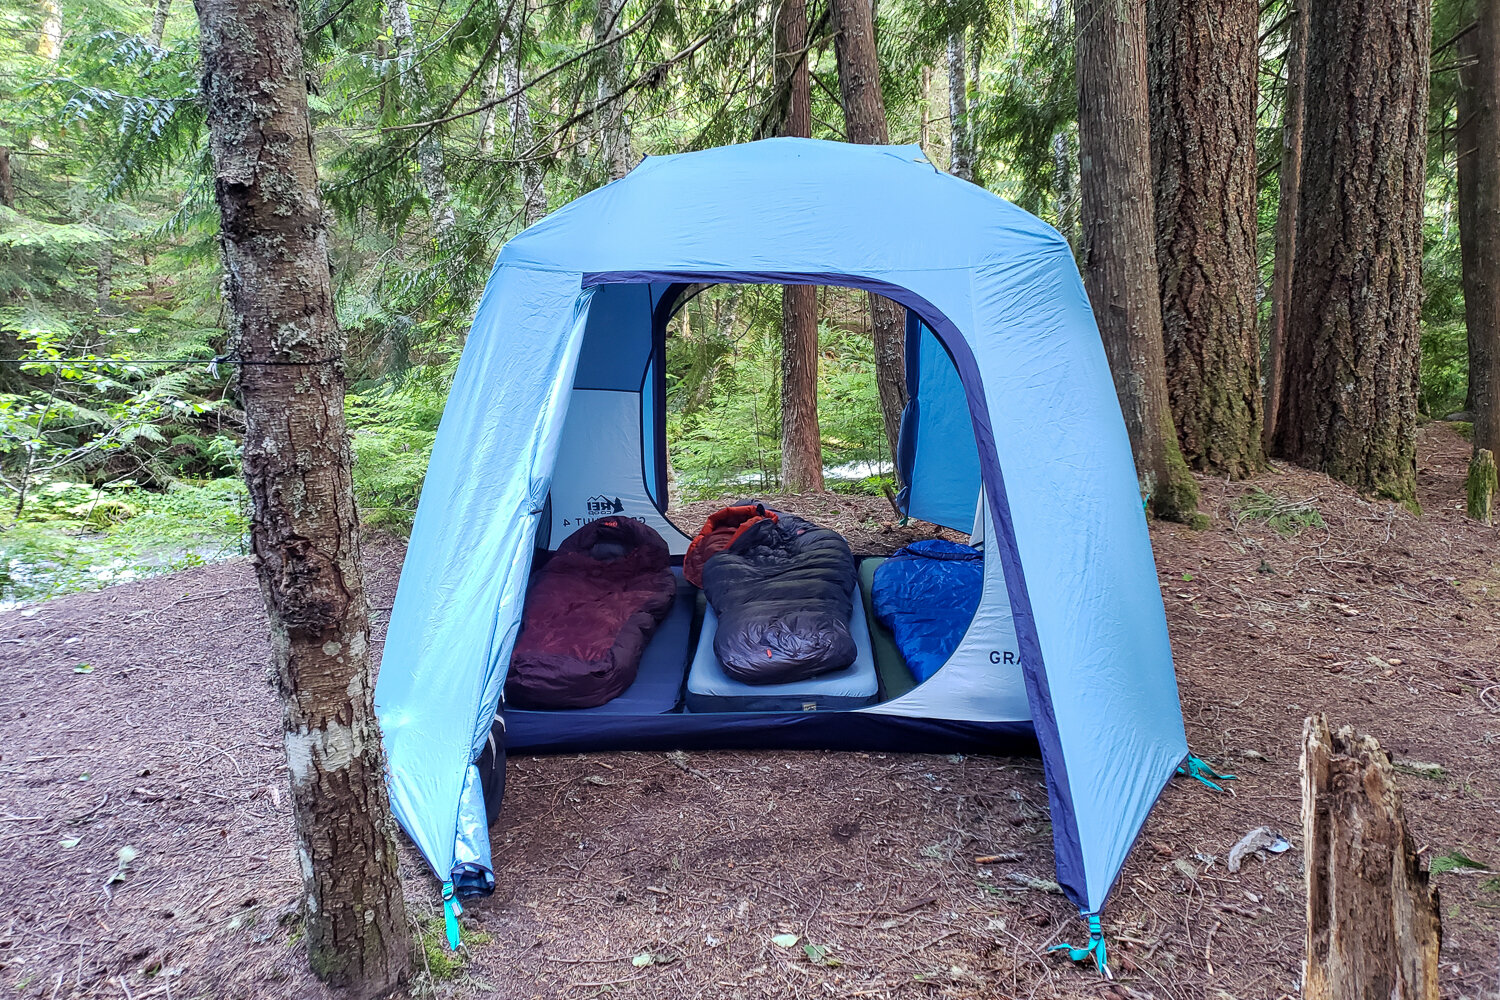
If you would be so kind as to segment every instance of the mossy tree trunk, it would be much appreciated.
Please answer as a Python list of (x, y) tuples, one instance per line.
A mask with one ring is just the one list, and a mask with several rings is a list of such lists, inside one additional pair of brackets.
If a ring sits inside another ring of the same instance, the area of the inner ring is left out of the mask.
[[(817, 392), (819, 355), (816, 286), (787, 284), (782, 290), (781, 487), (789, 493), (822, 490), (824, 486)], [(810, 74), (807, 55), (808, 24), (805, 0), (783, 0), (777, 15), (777, 82), (788, 90), (785, 118), (779, 134), (804, 138), (811, 137), (811, 105)]]
[(1299, 214), (1282, 400), (1275, 441), (1276, 451), (1298, 464), (1327, 473), (1362, 491), (1415, 504), (1415, 441), (1426, 159), (1430, 5), (1422, 0), (1322, 0), (1311, 7), (1308, 23), (1304, 143)]
[(1497, 490), (1497, 466), (1494, 452), (1489, 449), (1478, 449), (1471, 462), (1467, 482), (1467, 512), (1469, 516), (1486, 524), (1493, 523), (1495, 498)]
[(384, 994), (404, 978), (410, 966), (409, 941), (370, 673), (368, 609), (362, 582), (359, 527), (352, 489), (350, 445), (344, 422), (344, 338), (335, 321), (324, 216), (315, 173), (298, 6), (291, 0), (196, 0), (201, 32), (203, 82), (226, 277), (230, 355), (241, 361), (238, 389), (245, 413), (244, 465), (252, 506), (252, 557), (271, 623), (274, 680), (282, 701), (309, 957), (318, 977), (367, 997)]
[(1255, 146), (1259, 8), (1257, 0), (1148, 0), (1149, 83), (1157, 258), (1161, 295), (1167, 384), (1179, 443), (1187, 463), (1198, 469), (1242, 479), (1264, 467), (1257, 306)]
[(1457, 164), (1463, 288), (1468, 341), (1469, 377), (1468, 404), (1473, 416), (1473, 439), (1476, 456), (1482, 449), (1500, 453), (1500, 5), (1493, 0), (1470, 0), (1468, 6), (1478, 21), (1458, 39), (1459, 64)]
[(1075, 0), (1079, 110), (1083, 274), (1108, 357), (1133, 450), (1141, 488), (1153, 513), (1166, 519), (1192, 522), (1196, 514), (1199, 491), (1179, 448), (1166, 386), (1159, 278), (1155, 254), (1149, 140), (1145, 23), (1145, 0)]

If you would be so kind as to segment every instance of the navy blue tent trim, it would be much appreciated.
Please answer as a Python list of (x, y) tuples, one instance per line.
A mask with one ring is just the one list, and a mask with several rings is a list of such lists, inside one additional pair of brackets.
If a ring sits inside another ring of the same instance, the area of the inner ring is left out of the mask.
[(895, 464), (899, 487), (896, 501), (904, 514), (908, 512), (913, 469), (916, 461), (919, 420), (920, 342), (922, 324), (914, 311), (908, 310), (906, 316), (904, 346), (905, 381), (908, 400), (902, 414), (899, 428)]
[(786, 713), (673, 713), (648, 716), (590, 715), (585, 719), (569, 718), (568, 712), (505, 711), (507, 752), (544, 754), (623, 750), (649, 751), (776, 748), (908, 752), (915, 747), (933, 753), (1035, 754), (1038, 746), (1030, 722), (999, 723), (920, 718), (861, 711)]
[(1036, 736), (1043, 760), (1051, 807), (1058, 882), (1071, 902), (1083, 908), (1087, 906), (1087, 882), (1080, 835), (1051, 694), (1014, 531), (1011, 513), (977, 363), (966, 338), (940, 310), (921, 296), (901, 286), (871, 278), (837, 273), (666, 270), (586, 272), (581, 279), (584, 290), (607, 284), (669, 282), (680, 283), (811, 284), (856, 288), (882, 295), (914, 312), (934, 333), (954, 360), (971, 414), (984, 486), (997, 536)]
[(668, 286), (657, 301), (653, 309), (652, 324), (652, 354), (656, 361), (655, 412), (654, 417), (658, 431), (654, 433), (658, 482), (657, 507), (665, 517), (669, 502), (667, 477), (668, 457), (668, 445), (665, 432), (666, 416), (666, 328), (674, 313), (677, 301), (690, 286), (686, 283), (673, 283)]

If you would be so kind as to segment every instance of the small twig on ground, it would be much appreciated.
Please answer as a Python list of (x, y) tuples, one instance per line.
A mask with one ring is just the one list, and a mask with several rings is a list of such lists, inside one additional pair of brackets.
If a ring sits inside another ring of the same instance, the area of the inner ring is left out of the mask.
[(975, 856), (974, 860), (975, 864), (985, 865), (999, 863), (1019, 861), (1023, 859), (1023, 855), (1019, 852), (1008, 852), (1000, 854)]

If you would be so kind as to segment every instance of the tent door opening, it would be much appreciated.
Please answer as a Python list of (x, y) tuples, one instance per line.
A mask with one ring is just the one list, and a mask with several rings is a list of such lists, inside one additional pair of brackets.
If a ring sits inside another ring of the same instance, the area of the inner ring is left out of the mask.
[[(660, 745), (683, 745), (665, 718), (749, 715), (762, 719), (779, 714), (873, 714), (1016, 725), (1021, 732), (1030, 717), (1002, 561), (984, 549), (984, 531), (973, 531), (984, 557), (979, 605), (939, 669), (924, 678), (915, 677), (870, 603), (875, 570), (884, 557), (861, 558), (851, 626), (865, 671), (861, 677), (789, 693), (763, 694), (713, 675), (705, 682), (702, 662), (711, 652), (714, 617), (697, 591), (680, 583), (676, 606), (642, 656), (641, 681), (610, 703), (583, 710), (541, 711), (510, 709), (507, 741), (514, 750), (570, 750), (629, 745), (656, 738)], [(705, 286), (695, 281), (665, 280), (599, 283), (592, 291), (549, 492), (537, 537), (538, 566), (574, 531), (603, 517), (637, 517), (662, 536), (677, 563), (698, 524), (675, 524), (668, 511), (665, 377), (667, 328), (675, 309)], [(968, 533), (985, 517), (975, 430), (955, 360), (933, 328), (910, 312), (906, 331), (909, 404), (896, 463), (904, 501), (912, 516)], [(810, 734), (809, 746), (881, 745), (879, 740)], [(752, 725), (743, 736), (753, 746)]]

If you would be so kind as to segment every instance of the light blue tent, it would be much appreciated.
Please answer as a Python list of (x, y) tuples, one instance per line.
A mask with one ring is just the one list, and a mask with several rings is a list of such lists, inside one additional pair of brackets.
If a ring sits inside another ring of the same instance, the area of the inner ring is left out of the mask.
[[(1068, 244), (1049, 226), (1004, 200), (932, 167), (917, 146), (875, 147), (796, 139), (774, 140), (646, 160), (627, 177), (573, 201), (505, 245), (478, 309), (439, 429), (393, 611), (376, 694), (396, 815), (453, 896), (488, 892), (494, 882), (478, 767), (498, 711), (505, 743), (532, 751), (618, 747), (804, 746), (995, 750), (1033, 739), (1043, 758), (1052, 811), (1058, 882), (1086, 916), (1098, 914), (1152, 805), (1187, 751), (1161, 597), (1127, 435), (1095, 321)], [(671, 310), (693, 289), (711, 283), (805, 283), (879, 291), (907, 308), (908, 406), (898, 461), (909, 515), (969, 531), (983, 548), (985, 581), (981, 605), (952, 658), (929, 680), (904, 693), (855, 710), (802, 712), (521, 713), (503, 709), (502, 691), (534, 555), (601, 513), (638, 517), (657, 528), (679, 555), (688, 541), (666, 515), (664, 345)]]

